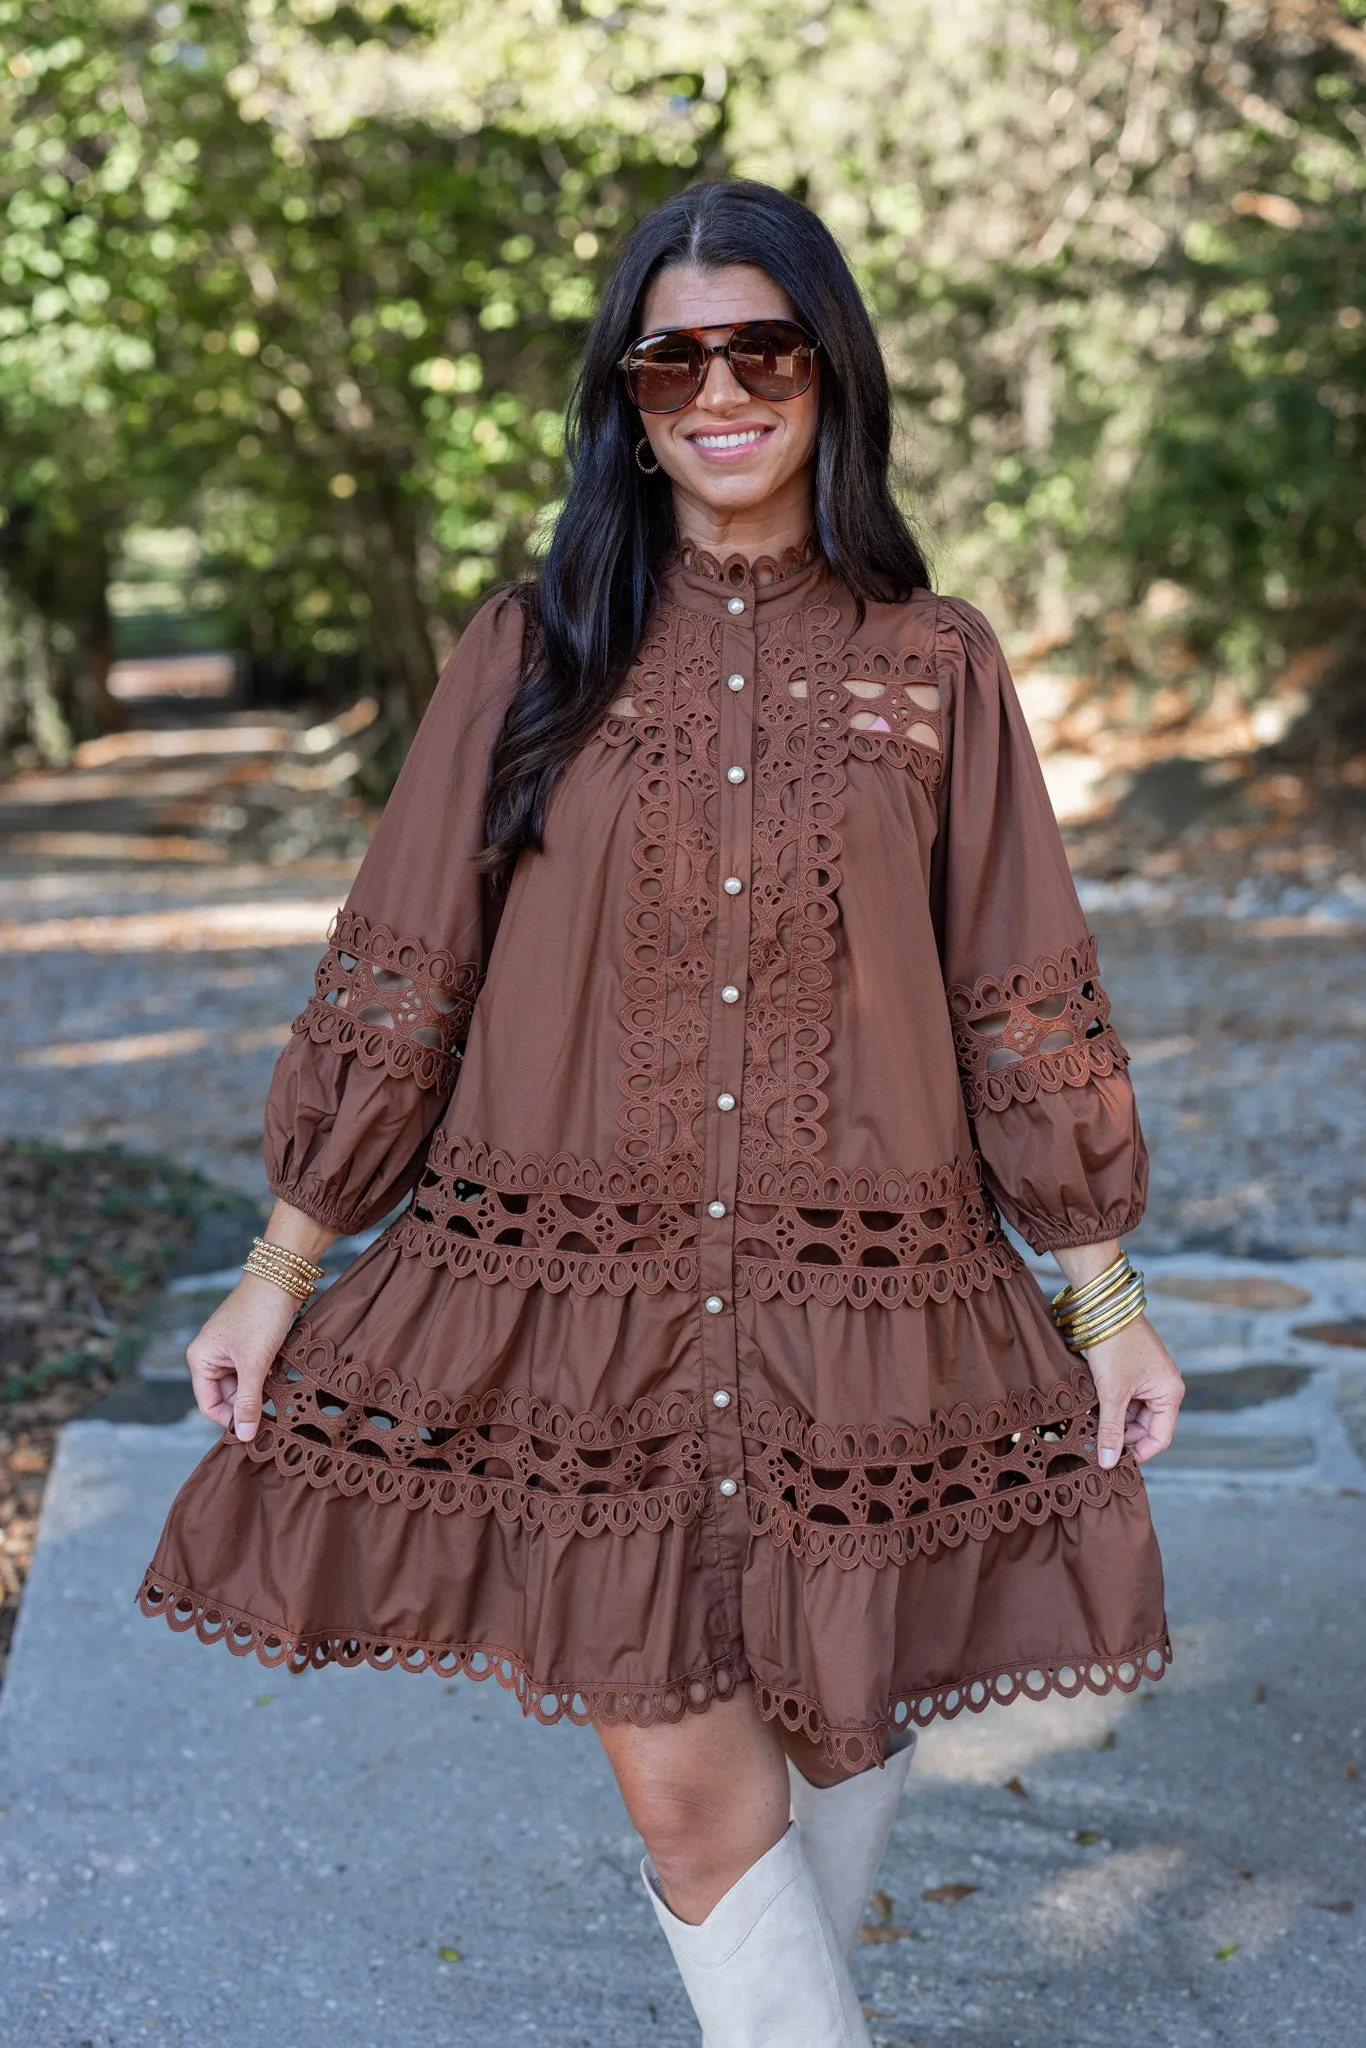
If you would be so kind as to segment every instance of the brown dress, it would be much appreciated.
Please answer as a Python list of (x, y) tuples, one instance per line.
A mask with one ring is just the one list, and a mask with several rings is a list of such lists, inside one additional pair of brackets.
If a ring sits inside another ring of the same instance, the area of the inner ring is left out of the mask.
[(753, 1681), (761, 1709), (857, 1767), (888, 1728), (1019, 1696), (1132, 1687), (1167, 1664), (1161, 1570), (1140, 1471), (1128, 1451), (1110, 1473), (1096, 1463), (1094, 1390), (1001, 1227), (999, 1210), (1036, 1250), (1112, 1239), (1140, 1219), (1148, 1169), (1125, 1063), (1030, 739), (996, 637), (971, 605), (925, 593), (865, 615), (810, 542), (776, 561), (677, 555), (626, 689), (554, 791), (543, 851), (523, 856), (498, 916), (474, 870), (489, 753), (516, 683), (523, 615), (514, 600), (485, 604), (446, 669), (273, 1079), (265, 1124), (271, 1188), (341, 1233), (373, 1225), (413, 1190), (404, 1211), (295, 1325), (272, 1370), (258, 1438), (214, 1446), (177, 1497), (140, 1597), (145, 1611), (273, 1664), (366, 1663), (496, 1676), (539, 1718), (671, 1718)]

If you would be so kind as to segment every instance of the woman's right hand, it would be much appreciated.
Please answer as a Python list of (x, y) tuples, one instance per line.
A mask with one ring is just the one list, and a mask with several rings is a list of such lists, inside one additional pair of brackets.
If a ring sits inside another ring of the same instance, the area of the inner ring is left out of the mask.
[(234, 1430), (238, 1439), (246, 1443), (255, 1436), (261, 1414), (262, 1391), (266, 1376), (300, 1307), (293, 1297), (272, 1282), (246, 1273), (193, 1339), (186, 1352), (198, 1408), (209, 1420)]

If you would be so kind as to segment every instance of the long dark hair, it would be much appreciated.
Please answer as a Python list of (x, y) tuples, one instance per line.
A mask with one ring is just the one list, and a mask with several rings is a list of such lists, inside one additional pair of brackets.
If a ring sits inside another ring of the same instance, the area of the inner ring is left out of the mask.
[(556, 779), (599, 723), (639, 648), (661, 563), (676, 543), (669, 477), (643, 474), (633, 458), (641, 427), (616, 364), (639, 333), (645, 292), (660, 270), (680, 263), (707, 269), (743, 263), (763, 269), (785, 292), (802, 322), (820, 340), (820, 398), (814, 494), (817, 534), (827, 560), (859, 601), (899, 602), (929, 584), (927, 565), (889, 488), (893, 417), (886, 371), (874, 329), (842, 252), (819, 216), (791, 196), (756, 181), (703, 182), (680, 193), (638, 223), (620, 249), (587, 339), (566, 420), (569, 485), (541, 573), (517, 590), (527, 618), (522, 675), (493, 754), (485, 816), (486, 845), (478, 860), (496, 887), (505, 886), (518, 852), (540, 844), (549, 797)]

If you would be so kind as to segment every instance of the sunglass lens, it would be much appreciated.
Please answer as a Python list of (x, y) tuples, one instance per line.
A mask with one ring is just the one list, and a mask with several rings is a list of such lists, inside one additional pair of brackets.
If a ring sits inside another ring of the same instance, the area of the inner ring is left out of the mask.
[(634, 402), (642, 411), (667, 412), (683, 409), (696, 394), (702, 362), (702, 351), (696, 340), (685, 334), (660, 336), (633, 351), (628, 367), (629, 381)]
[(800, 395), (809, 387), (813, 349), (801, 329), (784, 322), (751, 322), (736, 329), (727, 354), (736, 375), (752, 395), (776, 403)]

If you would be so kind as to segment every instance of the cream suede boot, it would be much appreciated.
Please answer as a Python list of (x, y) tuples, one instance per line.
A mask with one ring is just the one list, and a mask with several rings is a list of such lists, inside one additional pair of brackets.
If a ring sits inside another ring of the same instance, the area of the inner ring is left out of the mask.
[(883, 1767), (872, 1767), (830, 1788), (813, 1787), (789, 1760), (792, 1816), (800, 1832), (806, 1858), (824, 1899), (842, 1955), (852, 1960), (868, 1899), (880, 1867), (915, 1748), (916, 1734), (911, 1729), (893, 1738), (893, 1747)]
[(742, 1875), (699, 1926), (681, 1921), (669, 1910), (649, 1856), (642, 1860), (641, 1875), (709, 2048), (871, 2048), (859, 2001), (827, 1912), (804, 1855), (798, 1828), (790, 1825), (777, 1844)]

